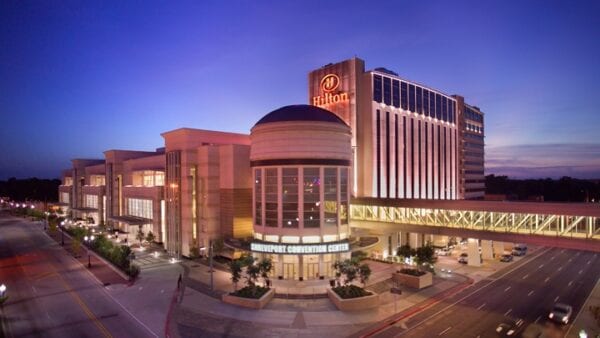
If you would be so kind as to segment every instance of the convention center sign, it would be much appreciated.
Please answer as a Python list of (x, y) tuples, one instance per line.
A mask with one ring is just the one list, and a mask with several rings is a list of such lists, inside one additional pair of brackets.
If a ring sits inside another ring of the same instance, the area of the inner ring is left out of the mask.
[(253, 241), (250, 246), (252, 252), (270, 253), (277, 254), (322, 254), (346, 252), (350, 251), (350, 246), (348, 241), (342, 241), (326, 243), (302, 244), (295, 244), (273, 243), (258, 241)]

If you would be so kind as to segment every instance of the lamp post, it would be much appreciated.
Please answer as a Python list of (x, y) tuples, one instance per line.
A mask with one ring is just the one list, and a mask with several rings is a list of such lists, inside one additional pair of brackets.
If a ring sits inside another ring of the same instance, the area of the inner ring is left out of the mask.
[(210, 282), (210, 287), (211, 291), (214, 291), (213, 284), (214, 286), (213, 275), (213, 271), (214, 273), (213, 266), (213, 242), (214, 241), (210, 240), (209, 251), (209, 262)]
[(61, 233), (61, 246), (64, 246), (64, 227), (65, 221), (63, 221), (60, 223)]
[(3, 284), (1, 284), (0, 287), (0, 305), (1, 305), (5, 302), (8, 297), (5, 294), (7, 287)]
[(94, 236), (92, 235), (90, 236), (84, 236), (84, 239), (87, 244), (88, 263), (88, 268), (91, 268), (91, 262), (90, 249), (90, 245), (93, 240), (94, 240)]

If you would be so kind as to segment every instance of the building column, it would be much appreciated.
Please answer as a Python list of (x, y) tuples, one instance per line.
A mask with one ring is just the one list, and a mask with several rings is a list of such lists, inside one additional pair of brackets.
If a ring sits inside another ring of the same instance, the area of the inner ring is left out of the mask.
[(482, 259), (492, 259), (494, 258), (494, 254), (492, 245), (492, 241), (488, 240), (483, 240), (481, 241), (482, 255)]
[(325, 276), (323, 257), (323, 254), (319, 254), (319, 276)]
[(304, 277), (304, 273), (303, 268), (304, 268), (303, 263), (303, 255), (298, 255), (298, 275), (299, 279)]
[(493, 251), (496, 256), (497, 257), (498, 257), (504, 254), (504, 242), (494, 241), (493, 242)]
[(474, 266), (478, 267), (481, 266), (481, 257), (479, 253), (479, 243), (478, 239), (469, 238), (468, 241), (467, 253), (468, 255), (468, 265), (470, 266)]
[(418, 233), (409, 233), (409, 243), (410, 247), (415, 249), (421, 246), (419, 244), (420, 237)]
[(283, 262), (283, 255), (279, 254), (281, 255), (278, 255), (278, 259), (276, 271), (277, 276), (282, 276), (284, 275)]

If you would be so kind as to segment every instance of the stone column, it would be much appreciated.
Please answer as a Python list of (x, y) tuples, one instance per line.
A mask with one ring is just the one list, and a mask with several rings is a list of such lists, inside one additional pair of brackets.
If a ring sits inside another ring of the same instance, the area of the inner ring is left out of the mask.
[(468, 265), (471, 266), (481, 266), (481, 257), (479, 253), (479, 243), (478, 239), (474, 239), (470, 238), (468, 240), (467, 255), (468, 253)]
[(482, 259), (492, 259), (494, 258), (494, 254), (492, 245), (492, 241), (488, 240), (482, 240), (481, 243), (482, 255)]
[(416, 233), (410, 233), (409, 236), (409, 244), (411, 248), (417, 248), (421, 246), (419, 244), (420, 240), (420, 234)]

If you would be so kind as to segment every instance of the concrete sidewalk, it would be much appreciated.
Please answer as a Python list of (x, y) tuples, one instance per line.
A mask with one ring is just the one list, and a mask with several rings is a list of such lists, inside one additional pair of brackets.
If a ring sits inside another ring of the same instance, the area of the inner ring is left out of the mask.
[(583, 329), (589, 338), (596, 337), (600, 337), (600, 321), (595, 319), (591, 310), (591, 307), (600, 307), (600, 280), (598, 280), (596, 284), (575, 320), (573, 324), (565, 337), (570, 338), (580, 338), (579, 334)]

